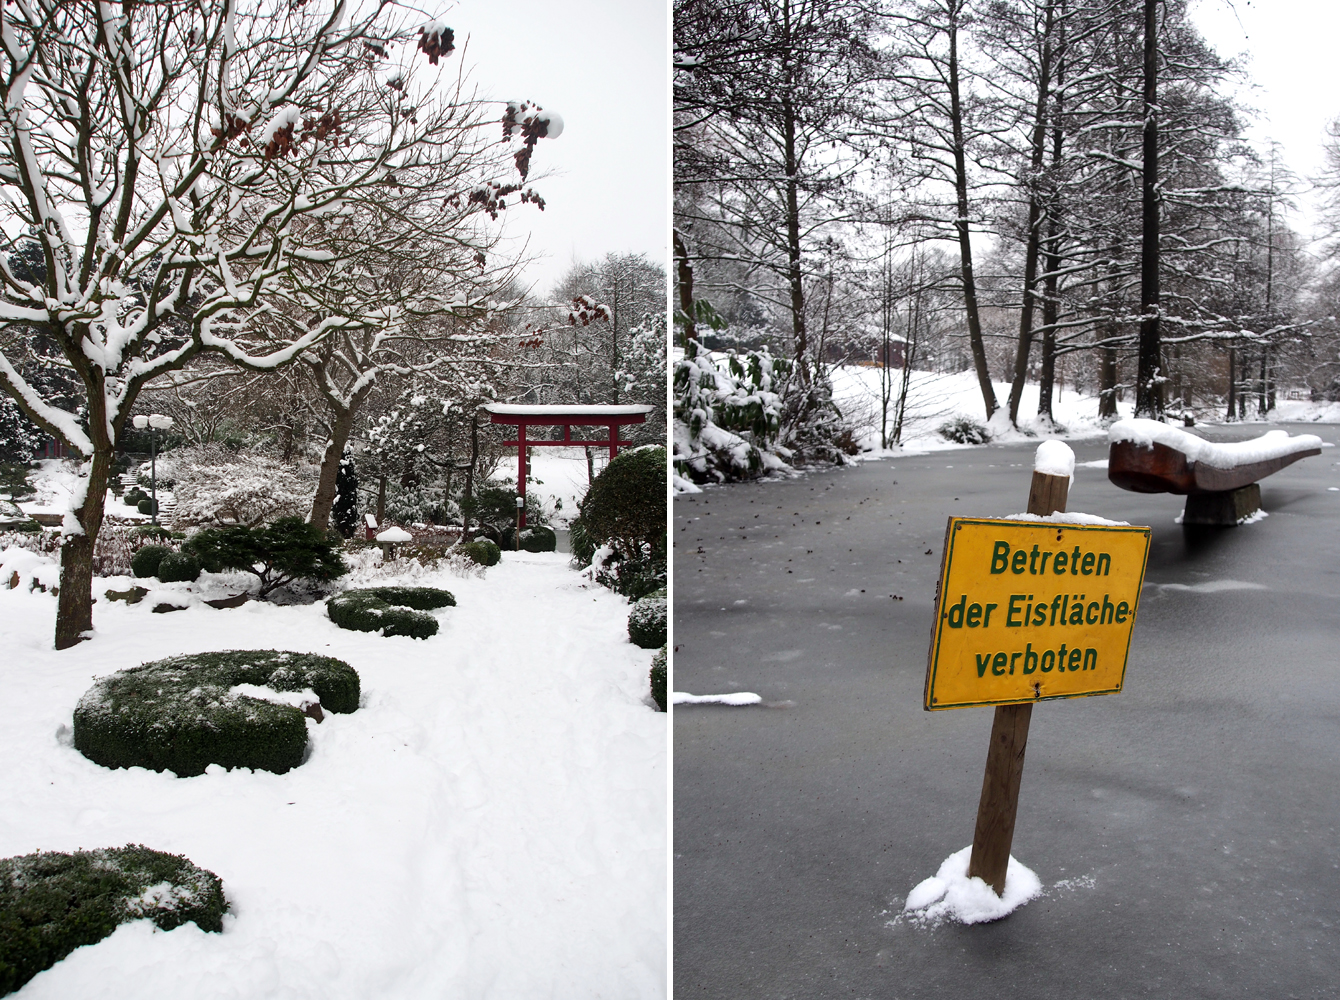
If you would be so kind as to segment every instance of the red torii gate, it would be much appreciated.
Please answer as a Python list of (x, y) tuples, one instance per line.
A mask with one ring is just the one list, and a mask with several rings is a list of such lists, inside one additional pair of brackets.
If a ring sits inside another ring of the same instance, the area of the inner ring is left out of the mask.
[[(518, 493), (524, 500), (526, 473), (526, 448), (531, 447), (571, 447), (608, 446), (611, 460), (617, 455), (618, 447), (633, 442), (618, 439), (618, 426), (643, 423), (653, 408), (649, 405), (533, 405), (492, 403), (482, 408), (490, 414), (491, 423), (517, 426), (517, 440), (503, 441), (503, 445), (518, 447)], [(533, 426), (563, 426), (564, 434), (562, 440), (527, 440), (527, 428)], [(575, 426), (603, 426), (608, 428), (609, 435), (607, 440), (572, 439), (571, 428)], [(519, 526), (525, 528), (525, 510), (521, 506)]]

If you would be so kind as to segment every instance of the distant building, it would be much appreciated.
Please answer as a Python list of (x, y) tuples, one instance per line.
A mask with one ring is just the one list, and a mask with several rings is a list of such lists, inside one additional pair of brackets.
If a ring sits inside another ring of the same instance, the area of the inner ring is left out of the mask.
[(845, 363), (871, 367), (904, 368), (906, 360), (906, 339), (893, 334), (889, 339), (886, 350), (879, 339), (874, 338), (860, 342), (826, 341), (824, 352), (824, 360), (830, 363)]

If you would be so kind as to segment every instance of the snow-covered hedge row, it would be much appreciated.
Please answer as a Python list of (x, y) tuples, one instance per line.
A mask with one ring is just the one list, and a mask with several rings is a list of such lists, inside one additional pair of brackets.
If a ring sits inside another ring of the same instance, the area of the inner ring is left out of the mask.
[(772, 470), (785, 470), (792, 453), (778, 443), (782, 416), (781, 383), (790, 369), (788, 360), (772, 357), (766, 348), (739, 355), (732, 351), (716, 359), (692, 339), (684, 355), (676, 361), (673, 377), (674, 399), (673, 456), (677, 491), (692, 491), (694, 483), (721, 482), (754, 478)]
[(222, 932), (222, 917), (228, 908), (219, 877), (181, 857), (134, 844), (126, 847), (69, 853), (41, 852), (0, 860), (0, 996), (13, 992), (81, 946), (94, 944), (111, 934), (120, 923), (147, 918), (166, 931), (191, 921), (206, 932)]
[(155, 661), (99, 679), (81, 699), (74, 713), (74, 747), (95, 763), (112, 768), (141, 766), (154, 771), (172, 770), (179, 778), (202, 774), (209, 765), (256, 768), (283, 773), (302, 763), (307, 740), (305, 715), (296, 706), (309, 700), (334, 713), (351, 713), (359, 707), (359, 675), (344, 661), (313, 654), (271, 651), (231, 651), (194, 654)]
[(204, 452), (198, 449), (185, 449), (167, 463), (175, 478), (174, 495), (177, 503), (172, 524), (177, 531), (188, 527), (230, 525), (254, 526), (288, 516), (305, 517), (311, 508), (319, 474), (317, 467), (288, 464), (261, 455)]
[(390, 586), (347, 591), (327, 600), (327, 616), (340, 628), (367, 632), (381, 632), (384, 636), (405, 635), (425, 640), (438, 632), (439, 626), (437, 619), (426, 611), (456, 605), (455, 597), (449, 591), (428, 587), (398, 587)]

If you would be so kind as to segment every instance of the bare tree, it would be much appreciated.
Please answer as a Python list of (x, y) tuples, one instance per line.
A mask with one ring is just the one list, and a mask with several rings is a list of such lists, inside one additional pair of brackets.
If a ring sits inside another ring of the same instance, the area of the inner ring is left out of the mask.
[[(361, 259), (361, 242), (341, 235), (360, 223), (356, 207), (451, 160), (465, 143), (486, 143), (475, 101), (435, 99), (410, 70), (418, 50), (434, 62), (452, 50), (453, 31), (440, 23), (412, 23), (384, 4), (360, 14), (350, 3), (264, 3), (243, 11), (236, 0), (184, 0), (122, 5), (21, 0), (0, 9), (0, 184), (0, 230), (37, 244), (42, 273), (12, 267), (17, 241), (0, 270), (0, 383), (35, 422), (85, 460), (84, 477), (64, 526), (55, 644), (64, 649), (89, 636), (93, 555), (116, 445), (139, 394), (150, 381), (210, 351), (244, 367), (267, 371), (291, 363), (335, 331), (392, 330), (408, 315), (431, 312), (440, 302), (398, 298)], [(20, 372), (34, 348), (35, 334), (56, 345), (60, 359), (83, 389), (82, 413), (58, 406)], [(455, 194), (487, 212), (517, 188), (476, 178)], [(551, 122), (531, 120), (525, 154)]]

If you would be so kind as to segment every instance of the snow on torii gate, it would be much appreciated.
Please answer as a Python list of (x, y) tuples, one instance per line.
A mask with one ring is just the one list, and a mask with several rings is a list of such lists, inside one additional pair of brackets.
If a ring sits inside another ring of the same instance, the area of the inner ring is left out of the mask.
[[(643, 423), (653, 408), (649, 405), (534, 405), (493, 403), (482, 408), (491, 415), (491, 423), (517, 426), (517, 439), (503, 442), (504, 446), (516, 446), (518, 450), (518, 493), (524, 500), (526, 473), (526, 448), (539, 446), (562, 447), (608, 446), (610, 459), (615, 458), (619, 445), (628, 445), (633, 442), (618, 439), (619, 425)], [(608, 428), (609, 436), (605, 441), (572, 439), (571, 428), (575, 426), (603, 426)], [(562, 440), (527, 440), (527, 428), (534, 426), (563, 426), (564, 434)], [(525, 528), (525, 511), (522, 505), (519, 516), (519, 526)]]

